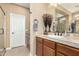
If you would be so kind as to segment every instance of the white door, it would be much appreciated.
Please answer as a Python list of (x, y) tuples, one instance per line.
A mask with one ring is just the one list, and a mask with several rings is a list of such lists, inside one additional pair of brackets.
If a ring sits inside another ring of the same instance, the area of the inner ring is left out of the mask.
[(12, 13), (10, 15), (10, 44), (11, 48), (20, 46), (25, 45), (25, 16), (23, 15)]

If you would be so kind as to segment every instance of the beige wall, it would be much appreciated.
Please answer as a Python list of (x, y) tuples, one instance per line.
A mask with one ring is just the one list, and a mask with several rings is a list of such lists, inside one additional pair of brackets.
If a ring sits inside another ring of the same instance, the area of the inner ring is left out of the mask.
[[(55, 20), (56, 18), (56, 7), (52, 6), (48, 5), (50, 4), (44, 3), (37, 3), (39, 4), (33, 3), (35, 4), (30, 4), (30, 9), (32, 13), (30, 16), (30, 34), (31, 34), (30, 38), (30, 42), (31, 54), (34, 55), (36, 54), (36, 42), (35, 37), (37, 33), (38, 34), (42, 35), (44, 31), (44, 28), (42, 16), (45, 12), (46, 13), (52, 14), (53, 18), (52, 20)], [(34, 19), (38, 19), (39, 23), (38, 24), (38, 32), (36, 33), (33, 31), (33, 23)], [(65, 12), (70, 16), (71, 16), (71, 13), (61, 6), (58, 6), (57, 9), (59, 9)], [(69, 22), (71, 20), (69, 16)]]
[(30, 32), (30, 18), (29, 9), (26, 9), (22, 7), (18, 6), (14, 4), (0, 4), (5, 12), (6, 14), (6, 31), (5, 35), (6, 33), (5, 37), (6, 36), (4, 40), (5, 44), (4, 46), (6, 47), (10, 47), (10, 13), (16, 13), (21, 14), (26, 16), (26, 30), (27, 28)]
[(42, 15), (45, 13), (47, 13), (47, 5), (42, 3), (35, 3), (33, 4), (34, 3), (30, 4), (30, 12), (31, 10), (32, 14), (30, 14), (30, 42), (31, 54), (34, 55), (35, 55), (36, 46), (36, 42), (35, 37), (36, 34), (33, 30), (33, 23), (34, 19), (38, 19), (39, 23), (38, 24), (39, 28), (38, 26), (38, 32), (36, 33), (40, 34), (43, 34), (44, 29), (43, 26), (44, 28), (43, 23)]

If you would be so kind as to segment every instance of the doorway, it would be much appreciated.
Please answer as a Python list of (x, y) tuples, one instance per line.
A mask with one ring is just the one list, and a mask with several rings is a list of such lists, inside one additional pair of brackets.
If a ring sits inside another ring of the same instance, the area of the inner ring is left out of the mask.
[(20, 14), (12, 13), (10, 13), (10, 47), (12, 48), (21, 46), (25, 46), (25, 16)]

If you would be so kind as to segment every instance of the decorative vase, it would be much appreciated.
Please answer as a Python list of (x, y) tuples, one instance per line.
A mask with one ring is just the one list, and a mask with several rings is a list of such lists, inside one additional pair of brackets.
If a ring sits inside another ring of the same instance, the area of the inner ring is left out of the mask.
[(47, 18), (45, 18), (43, 19), (44, 23), (44, 28), (45, 26), (44, 34), (48, 34), (47, 31), (47, 26), (48, 22)]
[(48, 21), (49, 32), (51, 32), (50, 27), (51, 29), (52, 20), (50, 18)]
[(44, 34), (48, 34), (47, 27), (48, 25), (49, 29), (49, 32), (51, 32), (50, 27), (51, 29), (52, 20), (52, 16), (49, 14), (45, 14), (44, 13), (43, 18), (45, 29)]

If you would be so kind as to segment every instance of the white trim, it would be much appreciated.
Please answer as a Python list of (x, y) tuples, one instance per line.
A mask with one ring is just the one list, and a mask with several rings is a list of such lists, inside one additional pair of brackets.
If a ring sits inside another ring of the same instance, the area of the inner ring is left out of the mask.
[[(10, 47), (6, 48), (6, 50), (11, 50), (12, 48), (13, 47)], [(21, 45), (25, 47), (27, 46), (25, 45)], [(16, 48), (18, 48), (17, 46)], [(20, 46), (19, 45), (19, 47), (20, 47)]]
[(30, 56), (33, 56), (31, 52), (30, 51)]
[(6, 48), (6, 50), (11, 50), (13, 48), (8, 47), (10, 48)]
[(35, 54), (33, 55), (30, 51), (30, 56), (38, 56)]

